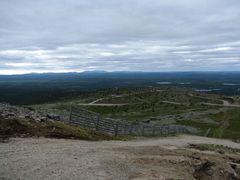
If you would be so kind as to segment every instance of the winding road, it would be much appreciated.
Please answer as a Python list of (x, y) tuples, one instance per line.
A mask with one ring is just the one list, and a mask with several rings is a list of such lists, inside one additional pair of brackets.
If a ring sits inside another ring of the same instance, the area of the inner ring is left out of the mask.
[[(98, 103), (98, 102), (103, 100), (107, 98), (100, 98), (98, 99), (97, 99), (89, 103), (80, 103), (77, 105), (84, 106), (124, 106), (129, 104), (127, 103)], [(222, 104), (210, 103), (202, 103), (200, 104), (212, 106), (225, 107), (231, 107), (240, 108), (240, 105), (238, 104), (231, 104), (229, 101), (225, 100), (221, 100), (223, 99), (219, 100), (220, 101), (222, 101)], [(184, 105), (183, 103), (171, 101), (162, 101), (160, 102), (170, 104), (177, 105)], [(192, 95), (194, 94), (189, 94), (189, 96), (203, 99), (212, 100), (216, 100), (216, 99), (200, 96)], [(120, 96), (116, 96), (119, 97), (123, 97), (124, 95)], [(127, 96), (126, 94), (125, 96)]]
[[(222, 104), (210, 103), (200, 103), (202, 104), (212, 106), (227, 107), (233, 107), (240, 108), (240, 105), (238, 104), (233, 104), (226, 100), (219, 99), (221, 100), (218, 101), (222, 101)], [(203, 99), (212, 100), (217, 100), (215, 99), (201, 96), (196, 96), (192, 94), (188, 94), (190, 95), (188, 96), (195, 97)]]

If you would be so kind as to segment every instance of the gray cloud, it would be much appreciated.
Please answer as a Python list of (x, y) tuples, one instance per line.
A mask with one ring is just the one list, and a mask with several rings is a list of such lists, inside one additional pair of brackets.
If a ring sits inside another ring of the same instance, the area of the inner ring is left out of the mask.
[(102, 70), (113, 71), (120, 70), (143, 71), (178, 71), (201, 70), (239, 70), (240, 64), (240, 0), (235, 0), (180, 0), (165, 0), (161, 1), (155, 0), (110, 0), (106, 1), (98, 0), (65, 0), (61, 1), (53, 0), (43, 0), (39, 1), (29, 0), (1, 0), (0, 5), (0, 74), (39, 72), (61, 72), (95, 70)]

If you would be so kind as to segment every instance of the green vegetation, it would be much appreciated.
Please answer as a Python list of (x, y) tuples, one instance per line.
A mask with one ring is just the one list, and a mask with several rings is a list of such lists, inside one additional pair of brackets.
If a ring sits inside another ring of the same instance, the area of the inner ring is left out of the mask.
[[(180, 120), (182, 121), (177, 121), (177, 124), (190, 126), (193, 127), (197, 128), (198, 129), (202, 130), (202, 135), (204, 135), (207, 131), (209, 129), (217, 129), (218, 127), (218, 125), (213, 124), (209, 123), (199, 122), (188, 120)], [(210, 132), (211, 134), (211, 131)]]
[[(145, 120), (153, 117), (165, 115), (172, 115), (182, 113), (188, 111), (201, 111), (213, 108), (216, 108), (200, 104), (204, 102), (214, 103), (214, 104), (221, 100), (215, 99), (211, 100), (208, 96), (207, 99), (196, 97), (194, 97), (199, 95), (189, 96), (195, 93), (186, 89), (166, 88), (159, 89), (155, 88), (149, 88), (147, 89), (129, 90), (128, 95), (124, 89), (123, 93), (119, 88), (117, 95), (108, 94), (106, 97), (102, 96), (99, 98), (104, 98), (96, 103), (111, 104), (116, 104), (116, 106), (88, 106), (84, 105), (83, 108), (96, 112), (106, 117), (117, 118), (128, 120), (132, 120), (137, 121)], [(77, 104), (75, 100), (72, 104)]]
[(220, 122), (221, 124), (218, 128), (214, 129), (213, 133), (213, 137), (225, 138), (234, 139), (240, 139), (240, 108), (236, 108), (232, 109), (228, 109), (228, 110), (211, 115), (210, 117), (216, 121)]
[(136, 90), (130, 92), (129, 94), (122, 94), (116, 97), (112, 96), (105, 98), (97, 103), (107, 103), (116, 104), (123, 103), (121, 104), (130, 103), (150, 103), (154, 104), (163, 101), (175, 102), (180, 104), (187, 105), (195, 105), (195, 104), (203, 102), (208, 103), (212, 103), (216, 104), (217, 103), (222, 104), (222, 102), (216, 98), (212, 97), (213, 99), (210, 98), (209, 95), (205, 97), (205, 94), (201, 94), (201, 96), (197, 93), (191, 91), (187, 89), (177, 88), (162, 88), (158, 90), (157, 88), (148, 88), (144, 89)]
[(220, 145), (210, 144), (190, 144), (189, 147), (192, 148), (197, 149), (203, 151), (215, 151), (221, 153), (240, 153), (240, 149), (227, 147), (227, 146)]
[(225, 108), (218, 112), (219, 113), (214, 113), (206, 115), (207, 116), (212, 120), (218, 123), (219, 124), (215, 124), (203, 122), (199, 122), (191, 120), (179, 120), (178, 119), (177, 124), (186, 125), (201, 129), (203, 131), (203, 135), (208, 131), (206, 130), (210, 130), (208, 134), (206, 135), (209, 137), (219, 138), (234, 139), (240, 139), (240, 108)]
[[(169, 123), (190, 126), (202, 130), (202, 135), (206, 135), (209, 137), (221, 138), (238, 139), (240, 138), (240, 108), (229, 108), (225, 107), (211, 106), (203, 103), (218, 104), (222, 103), (222, 99), (226, 100), (231, 99), (232, 102), (235, 97), (228, 97), (212, 94), (198, 93), (187, 89), (181, 88), (163, 87), (165, 88), (146, 88), (124, 89), (110, 89), (93, 92), (89, 92), (88, 96), (82, 96), (73, 100), (67, 101), (61, 101), (51, 104), (45, 104), (44, 106), (68, 111), (71, 105), (79, 105), (83, 108), (98, 113), (104, 117), (127, 120), (132, 122), (147, 121), (155, 121), (160, 123), (164, 122), (165, 124)], [(102, 106), (87, 104), (97, 100), (96, 104), (111, 104), (111, 106)]]
[[(114, 72), (110, 73), (106, 72), (85, 72), (81, 73), (35, 74), (4, 76), (0, 76), (0, 102), (7, 102), (13, 104), (24, 105), (28, 105), (58, 102), (59, 101), (66, 101), (84, 98), (94, 92), (95, 95), (97, 91), (105, 89), (106, 90), (113, 91), (109, 89), (133, 89), (151, 87), (166, 87), (157, 82), (169, 82), (168, 87), (176, 87), (201, 90), (210, 90), (212, 94), (217, 93), (223, 95), (239, 95), (240, 91), (236, 91), (240, 86), (227, 86), (222, 84), (228, 82), (238, 84), (240, 83), (239, 72), (223, 72), (225, 73), (217, 72), (212, 73), (200, 72), (178, 72), (166, 73), (120, 72)], [(94, 100), (94, 97), (89, 96), (88, 98)], [(174, 100), (174, 95), (171, 100)]]

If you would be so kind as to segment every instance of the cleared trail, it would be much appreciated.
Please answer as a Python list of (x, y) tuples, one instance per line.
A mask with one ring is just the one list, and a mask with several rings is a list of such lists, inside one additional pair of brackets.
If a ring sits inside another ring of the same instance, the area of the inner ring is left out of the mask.
[[(240, 104), (233, 104), (226, 100), (221, 100), (223, 99), (219, 100), (220, 101), (222, 101), (222, 104), (210, 103), (202, 103), (202, 104), (211, 106), (226, 107), (231, 107), (240, 108)], [(196, 96), (192, 94), (189, 94), (189, 96), (194, 97), (200, 98), (208, 100), (214, 100), (216, 99), (200, 96)]]

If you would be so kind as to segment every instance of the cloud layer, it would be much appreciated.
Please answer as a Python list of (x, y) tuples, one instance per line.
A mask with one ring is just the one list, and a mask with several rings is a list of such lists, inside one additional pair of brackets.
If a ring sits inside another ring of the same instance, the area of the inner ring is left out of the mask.
[(43, 0), (39, 1), (29, 0), (2, 0), (0, 4), (0, 74), (12, 74), (36, 72), (62, 72), (94, 70), (121, 71), (173, 71), (240, 70), (240, 0), (234, 0), (180, 0), (165, 0), (161, 1), (155, 0), (110, 0), (106, 1), (98, 0), (84, 1), (74, 0)]

